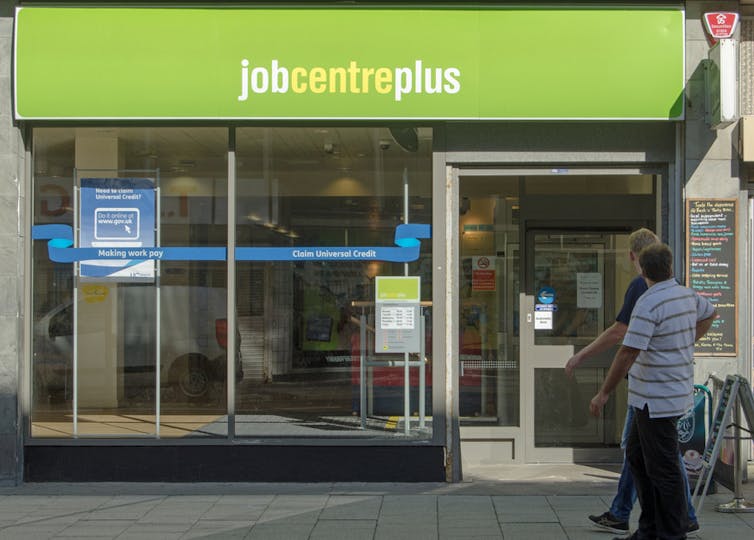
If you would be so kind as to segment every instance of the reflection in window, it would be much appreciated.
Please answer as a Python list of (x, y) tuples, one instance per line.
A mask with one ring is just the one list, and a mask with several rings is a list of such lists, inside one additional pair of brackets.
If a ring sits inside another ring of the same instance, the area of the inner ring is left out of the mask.
[[(241, 336), (244, 378), (236, 390), (236, 432), (239, 436), (372, 437), (403, 436), (403, 366), (403, 355), (374, 354), (374, 278), (379, 275), (403, 275), (403, 264), (377, 261), (296, 261), (292, 262), (237, 262), (237, 314)], [(237, 188), (237, 242), (240, 247), (322, 247), (392, 246), (396, 226), (404, 221), (404, 181), (408, 183), (410, 222), (431, 223), (431, 130), (410, 130), (416, 138), (416, 147), (401, 148), (399, 141), (385, 128), (243, 128), (237, 130), (238, 183)], [(423, 241), (419, 260), (409, 265), (409, 274), (421, 276), (422, 299), (432, 299), (430, 242)], [(411, 414), (419, 412), (419, 382), (418, 367), (411, 367)], [(361, 355), (367, 361), (366, 410), (361, 411)], [(411, 425), (411, 437), (428, 437), (428, 428), (420, 430), (416, 417)], [(425, 400), (430, 403), (432, 374), (426, 365)], [(429, 308), (425, 308), (427, 328), (431, 328)], [(426, 343), (432, 341), (427, 330)], [(362, 430), (362, 412), (366, 428)]]
[(462, 425), (518, 426), (520, 422), (519, 405), (520, 388), (519, 303), (519, 276), (520, 264), (518, 230), (518, 179), (506, 177), (468, 176), (460, 180), (459, 228), (460, 250), (459, 286), (460, 298), (459, 331), (459, 408)]
[[(223, 325), (227, 323), (226, 263), (185, 262), (163, 263), (160, 269), (160, 313), (158, 325), (156, 280), (137, 282), (91, 279), (74, 281), (73, 265), (50, 262), (45, 242), (33, 243), (33, 335), (31, 435), (35, 437), (107, 436), (128, 437), (157, 437), (213, 436), (226, 434), (226, 352), (221, 339)], [(225, 246), (227, 242), (227, 128), (36, 128), (34, 134), (34, 224), (74, 224), (75, 188), (82, 178), (149, 178), (160, 191), (159, 206), (161, 213), (155, 221), (160, 246)], [(74, 359), (74, 331), (78, 353)]]
[(566, 377), (563, 368), (547, 369), (534, 369), (536, 395), (534, 401), (535, 445), (539, 447), (590, 447), (613, 446), (619, 443), (625, 408), (617, 406), (618, 397), (626, 394), (626, 382), (621, 382), (616, 392), (611, 395), (599, 419), (589, 415), (589, 404), (593, 396), (599, 391), (607, 371), (603, 368), (580, 369), (576, 370), (573, 378)]
[[(159, 282), (74, 281), (73, 265), (50, 262), (44, 241), (33, 243), (33, 400), (31, 417), (32, 437), (227, 437), (228, 368), (235, 374), (237, 436), (358, 437), (402, 437), (403, 389), (403, 355), (381, 356), (374, 351), (374, 278), (378, 275), (404, 275), (404, 264), (375, 261), (238, 262), (235, 313), (227, 307), (227, 269), (225, 261), (160, 261)], [(410, 222), (431, 224), (431, 129), (339, 128), (237, 128), (236, 234), (238, 247), (393, 246), (395, 227), (404, 221), (407, 202)], [(157, 238), (160, 246), (228, 247), (228, 129), (220, 128), (105, 127), (101, 128), (35, 128), (34, 133), (33, 224), (74, 224), (75, 188), (82, 178), (151, 178), (159, 188)], [(431, 435), (431, 242), (423, 241), (420, 259), (407, 265), (409, 274), (421, 276), (426, 326), (424, 359), (411, 355), (411, 414), (419, 412), (419, 364), (425, 367), (426, 426), (412, 419), (410, 438)], [(236, 320), (236, 351), (227, 351), (230, 316)], [(365, 357), (367, 391), (361, 392), (361, 357)], [(74, 359), (74, 337), (79, 351)]]

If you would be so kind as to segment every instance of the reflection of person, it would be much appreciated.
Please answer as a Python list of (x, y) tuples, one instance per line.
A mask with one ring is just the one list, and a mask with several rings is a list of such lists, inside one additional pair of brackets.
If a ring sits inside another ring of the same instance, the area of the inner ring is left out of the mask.
[(638, 529), (631, 539), (684, 539), (689, 529), (688, 496), (679, 459), (677, 420), (693, 406), (693, 360), (694, 342), (708, 332), (716, 312), (710, 302), (693, 291), (680, 285), (673, 279), (671, 250), (664, 244), (653, 244), (641, 251), (639, 263), (649, 289), (636, 302), (624, 339), (601, 388), (590, 403), (590, 411), (595, 417), (599, 415), (610, 394), (625, 375), (629, 374), (629, 406), (633, 408), (634, 418), (628, 434), (626, 453), (642, 509)]
[(375, 278), (382, 273), (382, 263), (379, 261), (368, 261), (362, 270), (362, 277), (360, 281), (355, 284), (352, 300), (372, 302), (374, 301), (375, 288)]
[(552, 337), (576, 337), (589, 334), (589, 310), (578, 306), (577, 276), (579, 271), (578, 259), (574, 256), (553, 261), (554, 267), (549, 283), (556, 293), (556, 302), (558, 309), (554, 314), (554, 326), (552, 332)]

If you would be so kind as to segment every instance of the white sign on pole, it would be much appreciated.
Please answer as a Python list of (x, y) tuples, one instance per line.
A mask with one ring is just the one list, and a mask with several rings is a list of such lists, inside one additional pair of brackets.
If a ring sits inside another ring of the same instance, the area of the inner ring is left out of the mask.
[(414, 306), (385, 306), (381, 308), (380, 317), (380, 325), (383, 330), (413, 330), (415, 327), (414, 311)]

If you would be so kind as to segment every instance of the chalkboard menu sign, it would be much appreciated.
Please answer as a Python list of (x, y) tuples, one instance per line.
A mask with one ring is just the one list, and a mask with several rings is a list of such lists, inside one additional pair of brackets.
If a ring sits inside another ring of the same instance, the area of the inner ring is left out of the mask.
[(711, 301), (716, 308), (718, 316), (707, 334), (695, 344), (695, 354), (706, 356), (735, 356), (737, 352), (737, 282), (736, 277), (737, 262), (736, 233), (737, 199), (688, 199), (687, 204), (687, 243), (687, 282), (689, 286)]

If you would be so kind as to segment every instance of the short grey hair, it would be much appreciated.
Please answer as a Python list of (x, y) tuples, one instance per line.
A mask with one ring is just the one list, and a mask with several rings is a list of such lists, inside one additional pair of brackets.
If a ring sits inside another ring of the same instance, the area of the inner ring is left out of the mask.
[(645, 247), (661, 242), (654, 232), (646, 228), (642, 228), (633, 232), (629, 237), (629, 241), (630, 251), (636, 255), (640, 254)]

